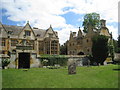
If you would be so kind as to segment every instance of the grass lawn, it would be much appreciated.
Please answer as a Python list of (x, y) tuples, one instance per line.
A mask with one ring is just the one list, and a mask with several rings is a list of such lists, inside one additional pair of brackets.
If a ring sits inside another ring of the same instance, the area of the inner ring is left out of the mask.
[(0, 90), (2, 89), (2, 70), (0, 68)]
[(118, 88), (118, 73), (119, 71), (112, 69), (118, 69), (118, 66), (116, 65), (107, 65), (105, 66), (101, 66), (83, 67), (77, 67), (77, 74), (75, 75), (68, 75), (68, 71), (67, 68), (60, 69), (56, 69), (38, 68), (32, 68), (27, 71), (24, 71), (20, 69), (10, 69), (2, 70), (2, 87), (5, 88)]

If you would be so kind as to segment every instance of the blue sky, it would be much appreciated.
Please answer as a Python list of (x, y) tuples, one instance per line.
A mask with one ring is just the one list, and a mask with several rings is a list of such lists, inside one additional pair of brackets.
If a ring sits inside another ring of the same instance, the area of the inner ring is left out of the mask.
[[(76, 28), (81, 27), (82, 27), (83, 19), (83, 18), (85, 14), (77, 14), (73, 12), (70, 12), (66, 13), (62, 15), (61, 16), (65, 18), (66, 22), (66, 24), (74, 25)], [(4, 13), (8, 12), (4, 9), (1, 10), (3, 11), (1, 11), (3, 15), (2, 16), (2, 22), (3, 24), (12, 25), (17, 25), (17, 24), (21, 22), (19, 21), (13, 21), (8, 19), (8, 17), (11, 17), (8, 15), (4, 15)], [(69, 8), (68, 8), (63, 11), (65, 11), (71, 9)], [(25, 23), (25, 21), (22, 21), (22, 23)], [(57, 29), (57, 28), (56, 27), (56, 29)]]
[(70, 24), (76, 26), (77, 27), (81, 26), (79, 27), (82, 27), (82, 20), (84, 16), (84, 14), (77, 14), (73, 12), (69, 12), (67, 13), (63, 15), (62, 15), (65, 19), (66, 20), (66, 24)]
[[(78, 31), (78, 27), (82, 27), (80, 28), (83, 29), (82, 24), (84, 16), (86, 13), (90, 13), (95, 12), (100, 14), (101, 19), (105, 19), (106, 21), (107, 27), (108, 27), (110, 32), (113, 32), (113, 35), (114, 39), (117, 39), (118, 35), (118, 6), (117, 8), (118, 2), (120, 0), (2, 0), (0, 4), (0, 9), (2, 13), (2, 22), (3, 24), (12, 25), (24, 26), (25, 25), (27, 21), (29, 21), (31, 26), (34, 27), (39, 27), (37, 28), (45, 29), (49, 28), (50, 24), (51, 24), (54, 29), (54, 30), (58, 31), (58, 34), (60, 39), (60, 43), (63, 44), (67, 39), (68, 41), (69, 37), (70, 31), (74, 31), (76, 32)], [(109, 1), (109, 5), (108, 3)]]

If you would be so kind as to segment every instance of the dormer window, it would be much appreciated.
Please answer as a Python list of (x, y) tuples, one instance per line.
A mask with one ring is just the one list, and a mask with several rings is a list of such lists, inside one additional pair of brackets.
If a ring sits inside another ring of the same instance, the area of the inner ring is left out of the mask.
[(53, 37), (53, 34), (49, 33), (49, 37)]
[(31, 31), (25, 31), (25, 36), (31, 36)]

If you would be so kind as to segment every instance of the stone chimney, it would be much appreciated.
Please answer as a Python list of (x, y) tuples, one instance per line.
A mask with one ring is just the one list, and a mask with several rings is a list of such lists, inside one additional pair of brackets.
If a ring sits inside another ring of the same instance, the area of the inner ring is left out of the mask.
[(73, 37), (76, 37), (76, 32), (73, 32)]
[(106, 27), (106, 20), (102, 19), (101, 21), (100, 19), (101, 27)]
[(79, 26), (78, 36), (82, 36), (82, 32)]

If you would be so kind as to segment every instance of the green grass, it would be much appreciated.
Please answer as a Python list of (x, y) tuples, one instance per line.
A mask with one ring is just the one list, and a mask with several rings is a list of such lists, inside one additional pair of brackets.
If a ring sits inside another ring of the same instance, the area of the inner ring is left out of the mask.
[(5, 88), (118, 88), (118, 71), (113, 70), (113, 69), (117, 69), (119, 67), (116, 65), (108, 65), (106, 66), (101, 66), (83, 67), (77, 67), (77, 74), (73, 75), (68, 75), (68, 71), (67, 68), (60, 69), (56, 69), (38, 68), (32, 68), (27, 71), (24, 71), (20, 69), (7, 69), (2, 71), (2, 81), (3, 79), (2, 87)]
[(2, 89), (2, 70), (0, 68), (0, 90)]

